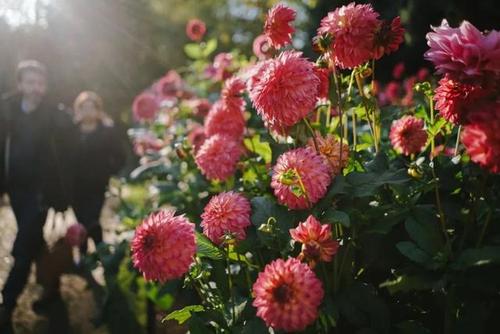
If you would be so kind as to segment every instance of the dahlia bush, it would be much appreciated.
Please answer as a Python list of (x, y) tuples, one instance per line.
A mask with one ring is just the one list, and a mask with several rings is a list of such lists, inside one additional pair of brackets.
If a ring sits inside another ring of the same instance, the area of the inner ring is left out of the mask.
[(498, 326), (500, 275), (500, 82), (499, 60), (500, 34), (497, 30), (481, 31), (467, 20), (455, 28), (444, 22), (427, 34), (429, 67), (409, 74), (403, 63), (396, 64), (388, 82), (379, 81), (378, 60), (396, 52), (404, 40), (404, 17), (383, 17), (372, 5), (351, 3), (326, 12), (311, 42), (316, 55), (307, 55), (294, 48), (296, 10), (281, 2), (263, 12), (262, 33), (254, 37), (253, 55), (247, 56), (236, 50), (216, 54), (218, 43), (202, 21), (192, 20), (185, 29), (191, 42), (184, 48), (190, 60), (180, 73), (172, 70), (136, 96), (132, 108), (136, 125), (130, 131), (140, 163), (123, 187), (121, 212), (125, 229), (129, 229), (130, 257), (125, 254), (119, 275), (132, 275), (124, 281), (141, 290), (168, 324), (176, 321), (191, 333), (446, 333), (497, 332)]

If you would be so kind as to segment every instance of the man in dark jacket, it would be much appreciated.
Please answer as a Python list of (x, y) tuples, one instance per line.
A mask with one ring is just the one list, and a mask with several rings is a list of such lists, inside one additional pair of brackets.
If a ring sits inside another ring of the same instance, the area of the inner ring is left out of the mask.
[(0, 147), (1, 183), (9, 196), (11, 205), (18, 225), (18, 230), (12, 252), (14, 264), (2, 291), (3, 302), (0, 308), (0, 333), (9, 332), (11, 325), (11, 316), (18, 298), (25, 286), (30, 272), (32, 262), (44, 248), (43, 229), (49, 205), (63, 211), (70, 199), (63, 194), (70, 194), (64, 179), (65, 170), (63, 162), (69, 152), (64, 145), (71, 145), (66, 138), (72, 131), (71, 118), (63, 111), (51, 106), (46, 99), (46, 80), (47, 76), (45, 67), (37, 61), (24, 61), (19, 64), (17, 72), (18, 89), (19, 93), (2, 98), (0, 106)]

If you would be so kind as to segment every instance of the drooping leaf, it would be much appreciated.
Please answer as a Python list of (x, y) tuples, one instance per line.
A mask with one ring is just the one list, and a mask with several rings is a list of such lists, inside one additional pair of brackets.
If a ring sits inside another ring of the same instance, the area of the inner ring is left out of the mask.
[(217, 247), (207, 238), (202, 234), (198, 232), (196, 232), (197, 256), (202, 257), (209, 258), (215, 260), (221, 260), (225, 257), (224, 256), (223, 252)]
[(321, 217), (321, 220), (328, 223), (332, 224), (336, 224), (339, 223), (344, 226), (346, 227), (350, 227), (351, 225), (350, 219), (348, 214), (342, 211), (333, 209), (328, 209), (325, 213), (323, 217)]
[(204, 312), (204, 307), (201, 305), (190, 305), (178, 310), (174, 311), (167, 315), (162, 321), (172, 320), (176, 320), (179, 324), (182, 324), (188, 320), (192, 315), (192, 313), (200, 312)]
[(258, 155), (266, 162), (264, 163), (271, 163), (272, 157), (272, 151), (269, 143), (260, 140), (260, 136), (261, 135), (257, 134), (251, 138), (247, 138), (243, 141), (245, 146), (249, 151)]
[(463, 270), (471, 267), (492, 264), (500, 264), (500, 247), (496, 246), (484, 246), (486, 247), (469, 249), (464, 250), (452, 264), (452, 268), (456, 270)]

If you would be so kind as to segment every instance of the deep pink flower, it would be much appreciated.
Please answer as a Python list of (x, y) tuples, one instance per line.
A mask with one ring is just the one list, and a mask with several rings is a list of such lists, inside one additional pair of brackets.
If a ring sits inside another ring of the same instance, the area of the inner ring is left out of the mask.
[(222, 101), (226, 108), (235, 111), (237, 110), (244, 113), (245, 105), (245, 100), (241, 97), (246, 87), (246, 85), (244, 81), (238, 77), (233, 76), (225, 81), (224, 86), (221, 93), (221, 97)]
[(206, 139), (204, 127), (198, 123), (194, 123), (191, 128), (188, 134), (187, 139), (192, 148), (194, 156), (197, 153), (198, 149), (202, 146)]
[(426, 59), (434, 63), (438, 73), (442, 74), (447, 73), (459, 77), (474, 77), (483, 76), (487, 71), (492, 72), (497, 75), (500, 74), (500, 62), (498, 59), (500, 55), (500, 33), (496, 31), (492, 31), (485, 36), (475, 27), (467, 21), (463, 21), (459, 28), (451, 28), (446, 20), (443, 20), (439, 27), (431, 27), (435, 31), (427, 34), (427, 43), (430, 48), (425, 54)]
[(260, 60), (269, 59), (273, 51), (271, 45), (267, 36), (263, 34), (256, 37), (253, 42), (253, 47), (252, 45), (253, 52), (257, 57)]
[(331, 71), (327, 68), (321, 68), (317, 66), (314, 66), (314, 71), (319, 80), (320, 84), (318, 90), (318, 98), (321, 99), (327, 99), (329, 96), (330, 81), (330, 77)]
[(259, 114), (270, 129), (274, 130), (282, 134), (286, 132), (288, 127), (293, 126), (314, 109), (320, 81), (314, 72), (314, 64), (302, 57), (300, 52), (289, 51), (285, 51), (275, 59), (264, 62), (253, 77), (249, 82), (249, 89), (250, 97)]
[(196, 154), (195, 159), (197, 165), (203, 174), (210, 180), (219, 180), (224, 181), (228, 178), (233, 175), (236, 169), (236, 165), (243, 151), (240, 141), (236, 141), (232, 138), (224, 135), (215, 134), (205, 141)]
[(427, 140), (427, 133), (424, 128), (424, 121), (413, 116), (405, 116), (400, 119), (393, 122), (389, 135), (391, 143), (395, 150), (405, 155), (418, 154), (425, 145)]
[(222, 134), (232, 138), (235, 140), (241, 139), (244, 133), (245, 125), (245, 121), (242, 109), (238, 108), (232, 109), (225, 105), (222, 101), (214, 103), (207, 116), (204, 124), (206, 137), (209, 137), (216, 134)]
[(167, 99), (171, 98), (176, 97), (182, 93), (183, 87), (183, 83), (182, 79), (178, 73), (174, 70), (169, 70), (165, 75), (165, 76), (158, 80), (154, 85), (154, 89), (158, 96), (162, 99)]
[(340, 244), (332, 238), (331, 227), (329, 224), (321, 224), (314, 216), (310, 215), (305, 221), (300, 223), (295, 229), (290, 229), (290, 234), (293, 240), (302, 243), (302, 251), (298, 258), (301, 260), (306, 260), (313, 269), (317, 263), (321, 261), (326, 262), (330, 262), (335, 254), (336, 254)]
[(491, 102), (477, 105), (476, 110), (468, 115), (468, 124), (464, 126), (461, 139), (471, 160), (493, 173), (500, 173), (500, 102)]
[(233, 57), (231, 53), (220, 53), (215, 56), (213, 63), (214, 74), (213, 79), (217, 81), (222, 81), (227, 79), (233, 75), (231, 69), (233, 62)]
[(467, 120), (467, 114), (478, 100), (484, 97), (488, 94), (486, 90), (482, 88), (480, 84), (476, 83), (466, 83), (452, 79), (450, 75), (446, 74), (439, 82), (439, 85), (436, 89), (434, 99), (436, 102), (435, 108), (440, 112), (441, 116), (448, 121), (456, 124), (463, 123)]
[(139, 121), (146, 120), (153, 120), (155, 117), (159, 107), (157, 101), (156, 97), (152, 94), (144, 92), (137, 96), (135, 98), (132, 106), (134, 118)]
[(195, 98), (197, 99), (193, 99), (186, 101), (187, 106), (189, 106), (192, 110), (193, 114), (197, 117), (204, 118), (208, 113), (212, 105), (208, 99), (202, 98)]
[(374, 53), (373, 57), (376, 59), (380, 59), (384, 54), (389, 54), (397, 50), (402, 42), (404, 41), (404, 35), (405, 31), (401, 24), (400, 17), (394, 18), (391, 22), (384, 20), (380, 26), (379, 29), (375, 35), (374, 44)]
[(422, 82), (427, 80), (430, 74), (429, 68), (423, 67), (419, 69), (416, 76), (417, 76), (417, 80), (418, 82)]
[(274, 190), (274, 193), (277, 198), (279, 203), (287, 206), (292, 209), (305, 209), (310, 207), (318, 201), (324, 196), (331, 181), (330, 170), (323, 157), (309, 147), (305, 148), (300, 148), (288, 151), (279, 156), (273, 170), (271, 186)]
[(68, 227), (67, 232), (66, 230), (65, 240), (67, 244), (73, 247), (78, 247), (82, 245), (86, 242), (87, 242), (87, 232), (86, 228), (82, 224), (76, 223)]
[(324, 295), (324, 291), (321, 282), (307, 264), (302, 263), (293, 257), (286, 260), (278, 259), (265, 266), (264, 271), (260, 272), (256, 281), (253, 286), (253, 293), (255, 297), (252, 305), (257, 308), (257, 316), (264, 320), (267, 326), (271, 327), (275, 330), (283, 330), (287, 332), (294, 332), (301, 331), (314, 322), (318, 316), (318, 308), (322, 301)]
[(385, 88), (384, 92), (385, 96), (389, 103), (394, 104), (398, 104), (401, 98), (401, 84), (396, 81), (390, 81)]
[(201, 216), (202, 220), (201, 225), (204, 234), (213, 242), (219, 245), (224, 242), (224, 236), (231, 235), (238, 240), (244, 240), (246, 236), (245, 229), (251, 225), (250, 218), (250, 214), (251, 210), (250, 203), (247, 198), (236, 192), (231, 191), (229, 192), (224, 192), (212, 197), (209, 202), (205, 207)]
[(198, 19), (193, 19), (189, 20), (186, 26), (186, 34), (190, 40), (198, 42), (201, 41), (204, 36), (206, 32), (206, 26), (204, 22)]
[(357, 5), (351, 2), (349, 5), (338, 8), (335, 11), (329, 12), (327, 16), (322, 19), (318, 33), (319, 35), (328, 34), (332, 37), (332, 49), (333, 61), (342, 68), (353, 68), (364, 63), (373, 57), (375, 35), (379, 29), (381, 23), (378, 18), (379, 14), (374, 11), (371, 5), (367, 4), (363, 5)]
[(404, 62), (399, 62), (393, 67), (392, 74), (393, 78), (397, 80), (401, 79), (402, 78), (405, 71), (405, 66)]
[(294, 21), (296, 16), (296, 11), (293, 9), (283, 4), (277, 4), (269, 10), (266, 19), (264, 26), (264, 33), (268, 38), (271, 45), (272, 46), (278, 49), (287, 45), (291, 43), (292, 34), (294, 33), (295, 29), (290, 23)]
[(136, 228), (135, 235), (131, 243), (132, 259), (135, 267), (142, 272), (145, 279), (147, 280), (163, 282), (182, 277), (188, 270), (193, 260), (196, 250), (194, 230), (194, 224), (190, 223), (188, 219), (183, 216), (175, 216), (175, 210), (163, 210), (150, 215)]

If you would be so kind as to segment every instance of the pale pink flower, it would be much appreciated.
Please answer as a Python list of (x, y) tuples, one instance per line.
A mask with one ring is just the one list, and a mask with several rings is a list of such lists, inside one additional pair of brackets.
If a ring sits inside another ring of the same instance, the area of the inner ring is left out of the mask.
[(156, 116), (159, 107), (157, 101), (156, 96), (152, 94), (144, 92), (137, 96), (135, 98), (132, 106), (134, 118), (139, 121), (146, 120), (153, 120)]
[(242, 109), (238, 108), (232, 109), (225, 105), (222, 101), (215, 102), (205, 119), (204, 125), (205, 129), (205, 133), (207, 137), (217, 134), (222, 134), (237, 140), (241, 139), (244, 133), (245, 125), (245, 121)]
[(190, 40), (198, 42), (201, 41), (204, 36), (206, 32), (206, 26), (204, 22), (198, 19), (193, 19), (189, 20), (186, 26), (186, 34)]

